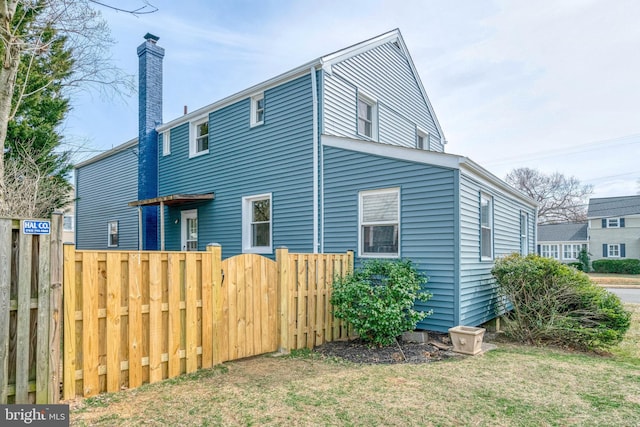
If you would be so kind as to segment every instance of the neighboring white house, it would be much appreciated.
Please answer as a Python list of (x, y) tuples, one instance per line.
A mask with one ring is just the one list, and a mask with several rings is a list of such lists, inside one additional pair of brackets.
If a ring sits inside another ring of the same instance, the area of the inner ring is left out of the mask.
[(537, 251), (539, 255), (555, 259), (565, 263), (574, 262), (578, 261), (578, 255), (583, 248), (589, 250), (588, 227), (588, 223), (565, 223), (561, 224), (539, 225), (537, 231)]
[(601, 198), (590, 199), (588, 211), (589, 232), (592, 260), (608, 258), (616, 259), (631, 258), (640, 259), (640, 195), (632, 196)]

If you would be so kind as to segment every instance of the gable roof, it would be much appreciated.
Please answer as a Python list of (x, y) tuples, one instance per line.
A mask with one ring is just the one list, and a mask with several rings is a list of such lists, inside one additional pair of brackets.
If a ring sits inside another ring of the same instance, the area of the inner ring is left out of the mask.
[(562, 224), (539, 225), (537, 229), (537, 238), (538, 242), (553, 242), (576, 241), (588, 241), (587, 233), (588, 223), (564, 223)]
[(634, 196), (611, 197), (605, 198), (594, 198), (589, 200), (589, 205), (587, 215), (588, 218), (612, 217), (619, 217), (627, 215), (631, 215), (640, 214), (640, 195)]
[(396, 43), (406, 57), (428, 109), (433, 119), (442, 140), (446, 144), (446, 138), (424, 88), (408, 50), (405, 44), (399, 29), (390, 31), (318, 58), (270, 79), (196, 110), (188, 114), (179, 117), (161, 125), (156, 128), (157, 132), (162, 132), (181, 124), (203, 116), (209, 113), (288, 81), (317, 70), (321, 69), (330, 70), (332, 65), (387, 43)]

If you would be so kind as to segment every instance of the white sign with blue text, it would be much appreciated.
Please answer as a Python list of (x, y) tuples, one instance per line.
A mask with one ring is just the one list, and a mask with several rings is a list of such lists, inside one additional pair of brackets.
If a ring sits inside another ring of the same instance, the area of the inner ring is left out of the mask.
[(22, 230), (23, 234), (38, 235), (46, 235), (50, 234), (50, 221), (26, 220), (22, 220)]

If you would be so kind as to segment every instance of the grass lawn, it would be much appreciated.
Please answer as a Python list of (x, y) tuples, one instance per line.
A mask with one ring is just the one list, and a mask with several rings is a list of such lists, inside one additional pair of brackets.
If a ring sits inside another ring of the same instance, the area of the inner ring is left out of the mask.
[(499, 343), (499, 349), (480, 356), (459, 358), (428, 364), (362, 365), (324, 359), (308, 351), (285, 357), (263, 356), (229, 363), (207, 370), (133, 390), (86, 399), (72, 405), (71, 425), (134, 426), (138, 425), (223, 426), (313, 426), (317, 425), (360, 426), (513, 426), (554, 425), (623, 426), (640, 425), (640, 305), (626, 305), (633, 313), (632, 327), (623, 343), (605, 356)]
[(640, 287), (640, 275), (610, 274), (612, 273), (588, 273), (588, 275), (592, 280), (594, 282), (600, 285), (611, 286), (615, 285), (630, 286), (636, 286)]

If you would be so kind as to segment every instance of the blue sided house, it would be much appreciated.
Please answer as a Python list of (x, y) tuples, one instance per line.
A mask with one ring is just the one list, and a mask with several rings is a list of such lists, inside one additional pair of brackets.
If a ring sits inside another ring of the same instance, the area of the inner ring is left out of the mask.
[(434, 311), (419, 327), (439, 331), (459, 324), (477, 325), (494, 318), (494, 281), (490, 273), (495, 258), (515, 252), (526, 254), (535, 251), (536, 203), (466, 157), (444, 153), (445, 138), (399, 30), (394, 30), (315, 60), (207, 106), (166, 122), (162, 120), (162, 63), (164, 51), (150, 33), (138, 50), (140, 69), (139, 137), (76, 166), (76, 243), (78, 249), (157, 250), (204, 250), (208, 243), (221, 243), (224, 258), (243, 253), (256, 253), (273, 258), (276, 247), (287, 246), (291, 252), (341, 252), (354, 249), (357, 264), (369, 258), (409, 258), (429, 277), (428, 288), (434, 295), (422, 308)]

